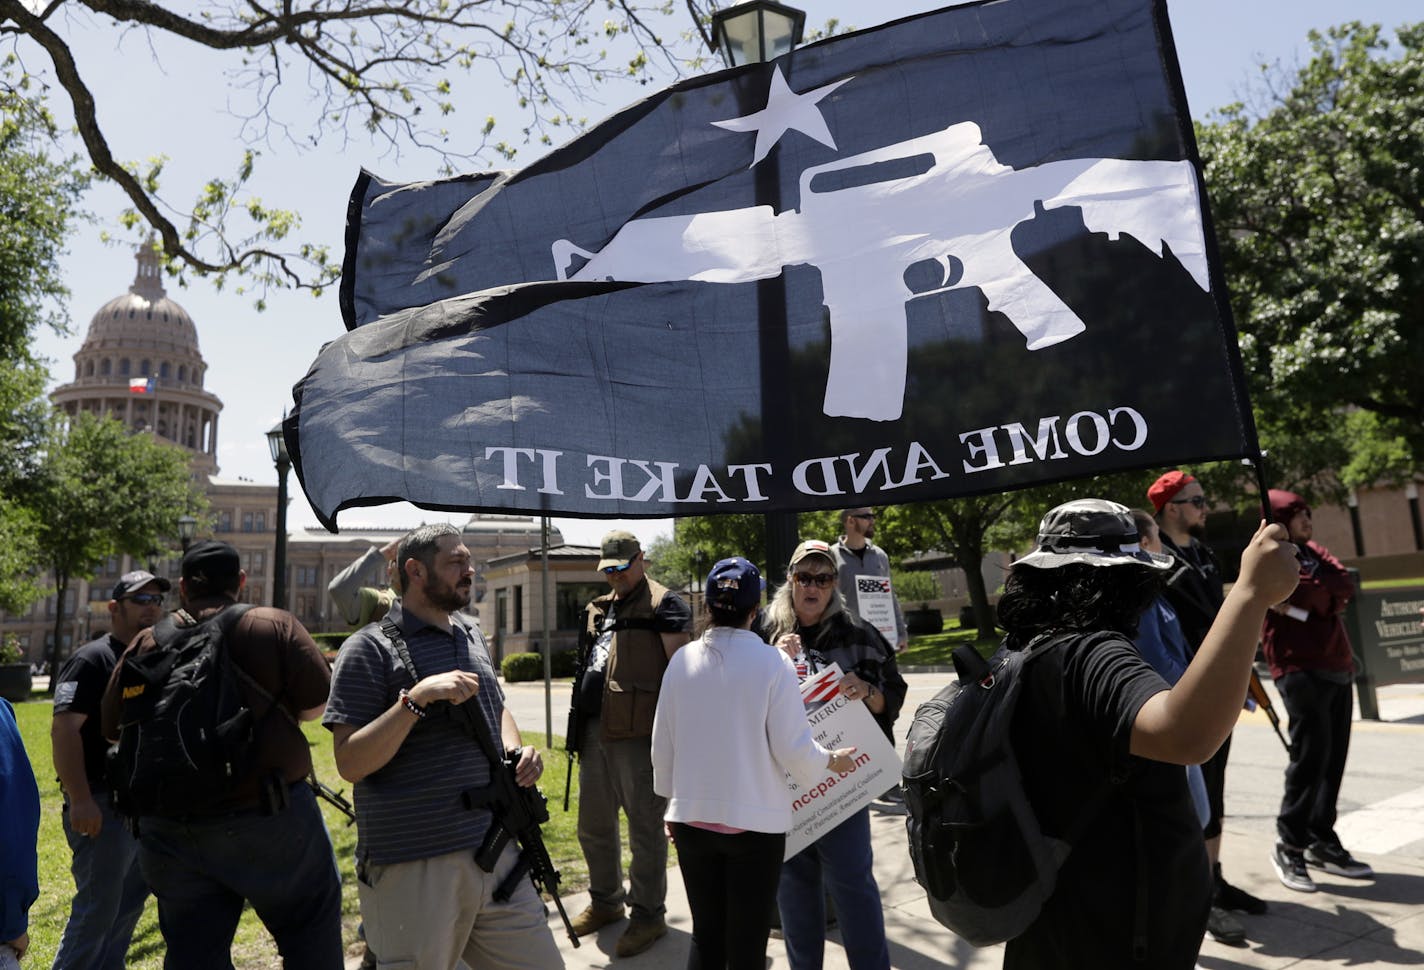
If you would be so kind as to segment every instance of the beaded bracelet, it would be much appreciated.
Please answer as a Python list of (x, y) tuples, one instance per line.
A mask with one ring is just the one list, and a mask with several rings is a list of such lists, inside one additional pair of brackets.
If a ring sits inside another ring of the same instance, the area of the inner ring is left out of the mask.
[(425, 719), (428, 713), (425, 708), (419, 705), (411, 699), (408, 690), (402, 689), (399, 693), (399, 697), (402, 704), (405, 708), (420, 719)]

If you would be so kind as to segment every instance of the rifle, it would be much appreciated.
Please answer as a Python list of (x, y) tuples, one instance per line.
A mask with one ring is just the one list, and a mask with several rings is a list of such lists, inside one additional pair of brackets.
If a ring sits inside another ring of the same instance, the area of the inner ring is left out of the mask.
[(1248, 683), (1248, 694), (1264, 712), (1289, 756), (1291, 752), (1291, 746), (1281, 729), (1279, 717), (1256, 671), (1252, 668)]
[(348, 826), (354, 823), (356, 819), (354, 808), (350, 802), (345, 798), (343, 792), (335, 790), (321, 782), (313, 770), (308, 776), (307, 780), (315, 795), (328, 803), (346, 817)]
[(588, 663), (591, 657), (592, 639), (588, 632), (588, 607), (585, 611), (584, 629), (580, 634), (580, 641), (572, 683), (570, 702), (565, 734), (565, 750), (567, 755), (565, 788), (562, 807), (566, 813), (569, 809), (569, 805), (574, 761), (578, 751), (581, 738), (583, 716), (579, 709), (579, 698), (580, 686)]
[(520, 752), (507, 752), (502, 760), (491, 766), (491, 782), (486, 786), (464, 792), (461, 797), (466, 809), (488, 809), (492, 816), (491, 825), (475, 857), (477, 863), (485, 872), (493, 872), (500, 855), (512, 838), (520, 848), (517, 864), (500, 883), (493, 894), (494, 901), (505, 903), (509, 898), (526, 872), (537, 890), (547, 892), (553, 901), (574, 947), (581, 945), (557, 891), (562, 876), (554, 866), (543, 840), (540, 825), (549, 820), (546, 798), (537, 787), (522, 787), (517, 782), (515, 774)]
[[(490, 764), (490, 785), (462, 793), (462, 800), (468, 809), (487, 808), (492, 816), (490, 829), (475, 859), (484, 872), (493, 872), (497, 858), (512, 837), (519, 844), (520, 852), (515, 867), (496, 889), (493, 898), (500, 903), (509, 900), (521, 877), (527, 873), (537, 892), (542, 889), (551, 896), (575, 949), (579, 942), (558, 893), (561, 877), (546, 849), (539, 826), (549, 819), (546, 800), (537, 787), (520, 787), (515, 776), (519, 753), (501, 752), (482, 713), (477, 698), (458, 704), (442, 701), (431, 704), (428, 710), (431, 715), (449, 718), (461, 732), (473, 739)], [(381, 622), (381, 627), (400, 661), (416, 683), (421, 678), (399, 629), (388, 615)]]

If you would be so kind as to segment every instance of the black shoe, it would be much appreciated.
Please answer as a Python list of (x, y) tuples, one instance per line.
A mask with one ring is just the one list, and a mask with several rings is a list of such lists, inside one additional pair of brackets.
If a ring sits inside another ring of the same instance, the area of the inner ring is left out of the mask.
[(1261, 915), (1267, 912), (1267, 902), (1247, 892), (1226, 882), (1220, 875), (1218, 870), (1215, 893), (1215, 905), (1224, 910), (1242, 912), (1253, 915)]
[(1313, 893), (1318, 890), (1307, 870), (1303, 852), (1289, 846), (1278, 840), (1271, 855), (1271, 862), (1281, 882), (1288, 888), (1301, 892)]
[(1219, 906), (1211, 906), (1207, 924), (1207, 930), (1210, 935), (1219, 942), (1230, 945), (1239, 946), (1246, 945), (1246, 934), (1244, 926), (1234, 917)]
[(1304, 857), (1306, 864), (1346, 878), (1361, 879), (1373, 878), (1374, 872), (1370, 866), (1356, 859), (1340, 845), (1324, 842), (1316, 842), (1305, 850)]

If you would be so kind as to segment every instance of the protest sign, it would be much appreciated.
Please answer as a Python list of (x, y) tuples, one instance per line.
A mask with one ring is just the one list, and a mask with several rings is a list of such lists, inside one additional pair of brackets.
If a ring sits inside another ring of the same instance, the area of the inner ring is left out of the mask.
[(892, 583), (889, 577), (873, 575), (857, 575), (854, 580), (857, 595), (856, 612), (861, 619), (875, 627), (892, 647), (899, 642)]
[(833, 664), (803, 681), (801, 688), (802, 698), (807, 708), (807, 719), (818, 742), (830, 749), (856, 747), (852, 770), (843, 773), (827, 771), (826, 776), (813, 787), (802, 787), (787, 777), (792, 804), (793, 827), (786, 840), (785, 858), (790, 858), (865, 806), (900, 779), (901, 762), (893, 747), (862, 702), (848, 700), (837, 686), (844, 675), (838, 665)]

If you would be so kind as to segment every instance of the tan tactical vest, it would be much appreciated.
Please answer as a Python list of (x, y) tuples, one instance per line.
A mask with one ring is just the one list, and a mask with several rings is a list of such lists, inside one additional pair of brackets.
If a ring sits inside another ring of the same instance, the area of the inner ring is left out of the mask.
[[(615, 622), (621, 627), (615, 630), (606, 667), (601, 716), (601, 739), (608, 741), (650, 737), (662, 678), (668, 662), (660, 633), (650, 628), (659, 604), (669, 590), (649, 579), (627, 599), (618, 601)], [(601, 623), (613, 596), (611, 592), (592, 601), (585, 614), (588, 635), (596, 640)]]

